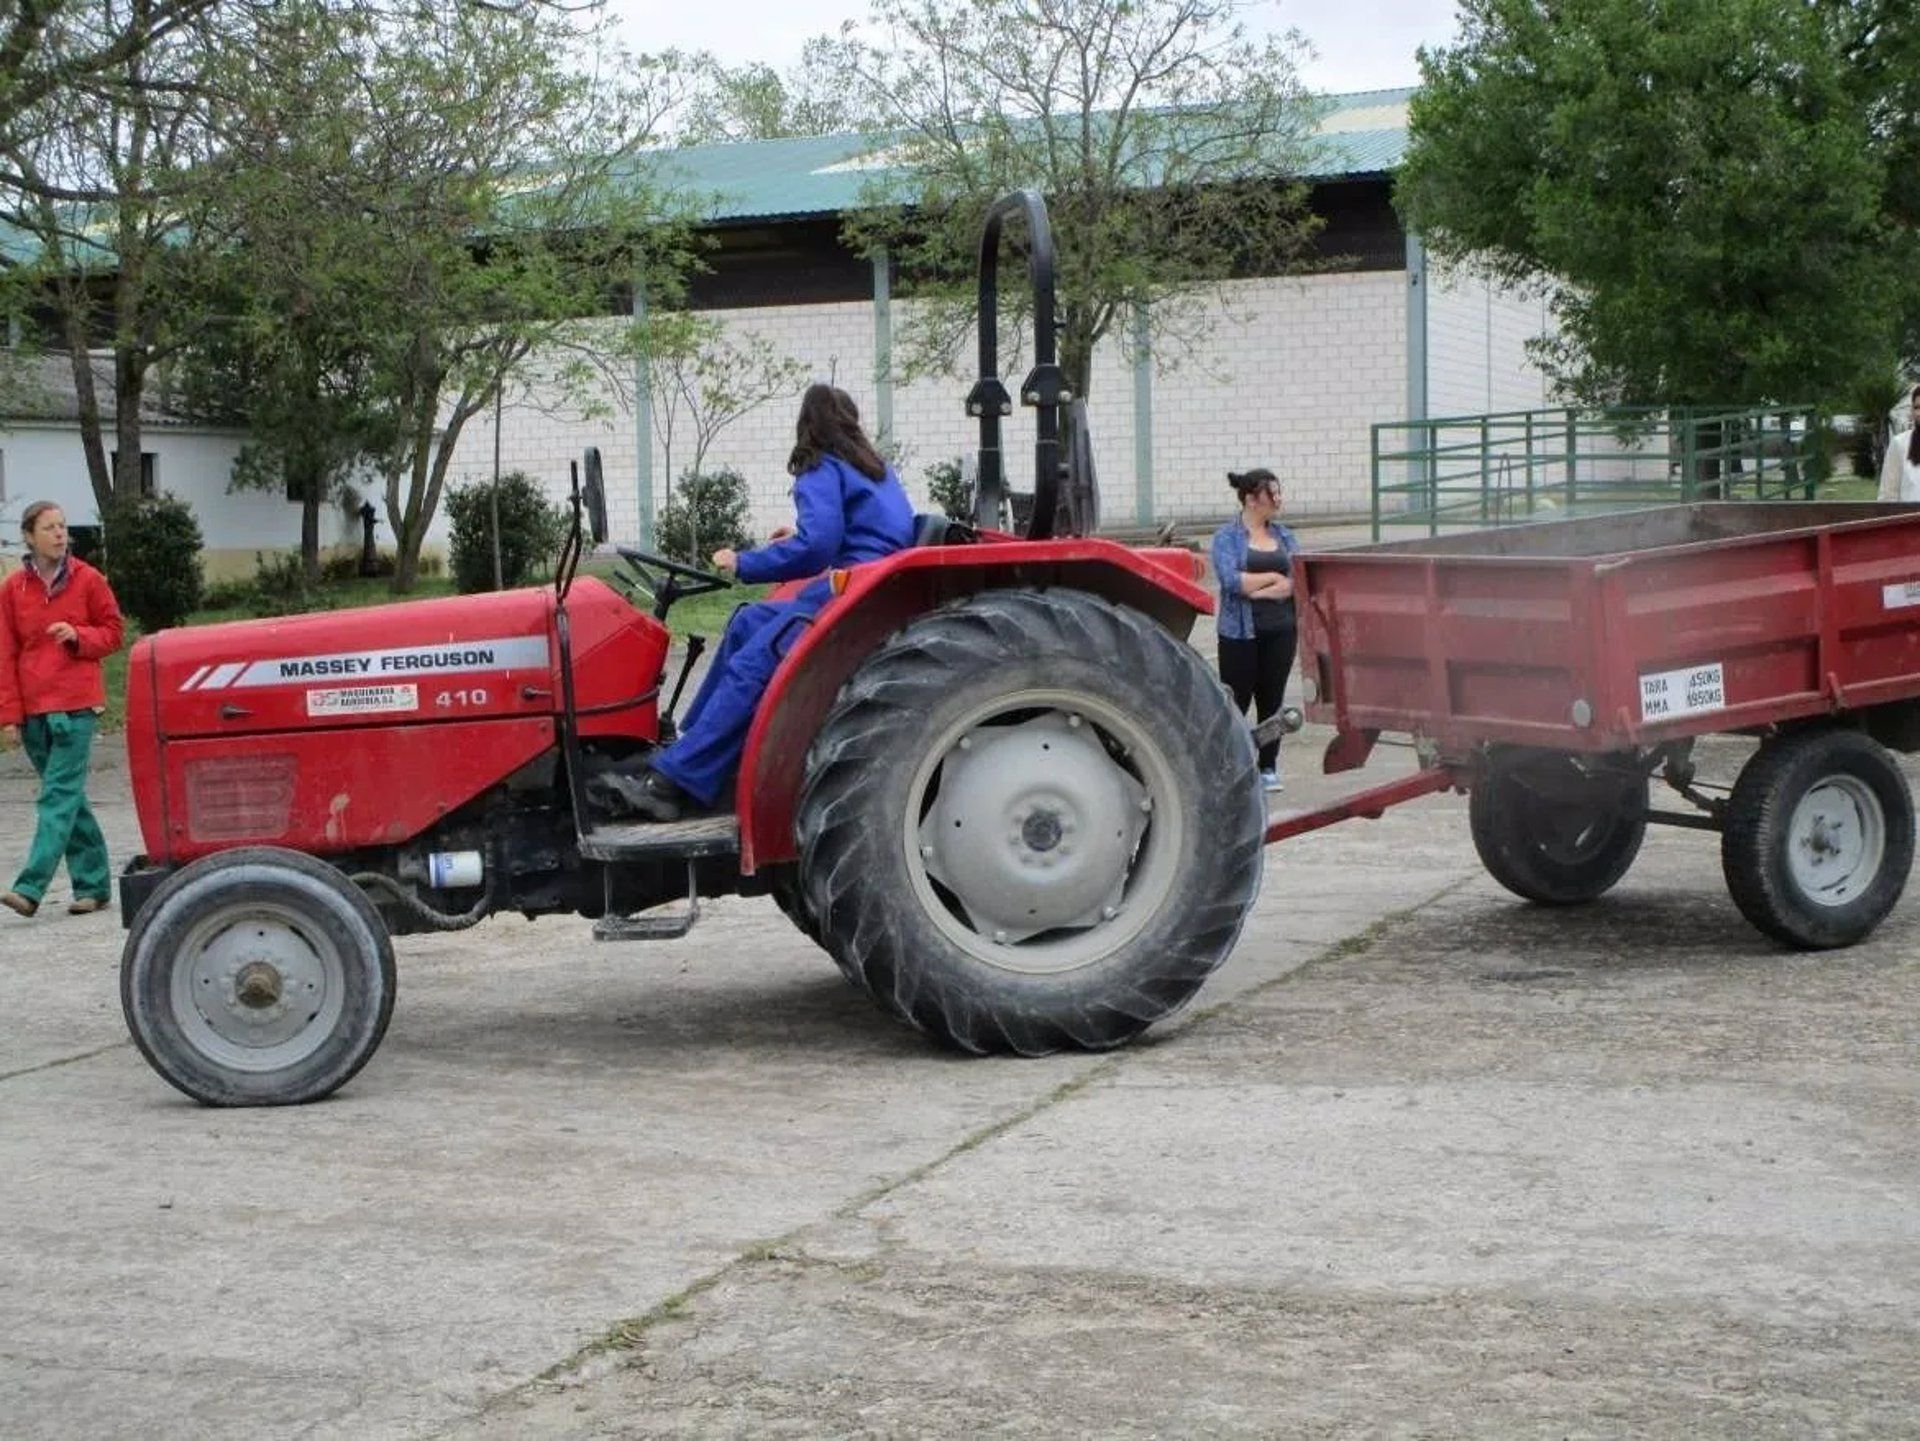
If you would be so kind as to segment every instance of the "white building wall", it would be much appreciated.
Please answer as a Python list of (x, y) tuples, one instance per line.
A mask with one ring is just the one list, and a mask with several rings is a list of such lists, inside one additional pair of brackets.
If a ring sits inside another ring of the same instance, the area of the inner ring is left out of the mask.
[[(1236, 282), (1211, 310), (1210, 330), (1197, 353), (1175, 357), (1153, 377), (1153, 519), (1200, 523), (1231, 510), (1225, 472), (1267, 464), (1286, 481), (1288, 508), (1295, 514), (1357, 513), (1369, 505), (1369, 425), (1401, 416), (1405, 403), (1406, 354), (1404, 276), (1398, 271)], [(557, 500), (566, 494), (569, 464), (589, 445), (600, 446), (607, 479), (610, 525), (617, 538), (638, 536), (636, 437), (630, 385), (604, 386), (597, 399), (609, 414), (589, 420), (551, 384), (534, 384), (532, 397), (503, 407), (500, 467), (524, 470), (544, 482)], [(810, 379), (831, 380), (852, 392), (872, 428), (877, 420), (873, 307), (867, 301), (706, 313), (736, 338), (757, 334), (805, 365)], [(903, 482), (920, 505), (928, 505), (924, 470), (973, 451), (978, 425), (963, 413), (970, 373), (894, 384), (893, 431)], [(791, 519), (787, 457), (800, 386), (792, 396), (776, 399), (724, 430), (705, 458), (708, 471), (728, 465), (749, 478), (757, 535)], [(1117, 336), (1096, 353), (1090, 420), (1108, 524), (1130, 524), (1136, 515), (1133, 368)], [(490, 411), (471, 420), (457, 445), (449, 483), (486, 479), (493, 467), (493, 417)], [(1031, 486), (1032, 417), (1018, 408), (1002, 435), (1014, 486)], [(656, 416), (651, 442), (655, 515), (665, 510), (669, 461), (663, 425)], [(670, 462), (675, 473), (692, 464), (692, 441), (677, 428)], [(1030, 356), (1005, 363), (1010, 389), (1024, 375)], [(895, 302), (896, 333), (907, 303)]]
[(1471, 275), (1435, 266), (1429, 270), (1428, 315), (1428, 416), (1439, 418), (1542, 408), (1554, 404), (1547, 379), (1528, 353), (1528, 341), (1551, 332), (1553, 322), (1544, 297), (1528, 297)]
[[(199, 522), (204, 540), (203, 562), (208, 575), (216, 578), (251, 574), (259, 553), (296, 549), (300, 539), (301, 509), (277, 491), (228, 491), (232, 467), (247, 437), (234, 431), (174, 426), (149, 426), (143, 429), (143, 448), (155, 456), (155, 487), (187, 501)], [(0, 421), (0, 548), (12, 548), (17, 540), (17, 519), (25, 505), (37, 499), (54, 499), (74, 524), (97, 524), (99, 518), (77, 426), (71, 422)], [(359, 546), (361, 524), (335, 505), (322, 510), (322, 546)], [(428, 547), (445, 546), (444, 513), (428, 531)], [(392, 548), (383, 508), (376, 536), (383, 548)], [(378, 507), (383, 503), (375, 487), (361, 486)]]
[(77, 431), (70, 428), (0, 421), (0, 547), (14, 547), (19, 540), (18, 523), (25, 506), (40, 498), (55, 501), (73, 524), (97, 524), (97, 511)]

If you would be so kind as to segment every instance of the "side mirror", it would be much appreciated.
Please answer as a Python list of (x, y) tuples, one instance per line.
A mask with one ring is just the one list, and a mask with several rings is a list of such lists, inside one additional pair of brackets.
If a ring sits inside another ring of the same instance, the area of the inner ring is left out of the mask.
[(604, 543), (609, 535), (601, 454), (597, 447), (588, 447), (585, 452), (585, 479), (583, 491), (591, 538), (596, 545)]

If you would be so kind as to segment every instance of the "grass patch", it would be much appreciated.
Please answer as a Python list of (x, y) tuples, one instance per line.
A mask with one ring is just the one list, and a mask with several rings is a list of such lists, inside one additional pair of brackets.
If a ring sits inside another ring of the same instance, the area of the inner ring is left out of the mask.
[(1848, 475), (1834, 477), (1820, 485), (1816, 497), (1822, 501), (1853, 502), (1872, 502), (1878, 499), (1878, 478)]

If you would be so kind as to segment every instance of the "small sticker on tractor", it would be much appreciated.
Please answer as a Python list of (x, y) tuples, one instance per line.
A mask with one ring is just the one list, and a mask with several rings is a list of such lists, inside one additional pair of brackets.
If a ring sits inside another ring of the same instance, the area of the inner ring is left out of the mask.
[(407, 712), (418, 710), (418, 687), (412, 684), (351, 687), (306, 691), (307, 714), (311, 717)]
[(1890, 584), (1883, 586), (1883, 608), (1890, 610), (1920, 605), (1920, 581)]
[(1658, 673), (1643, 674), (1640, 679), (1642, 721), (1665, 720), (1726, 709), (1723, 665), (1715, 663)]

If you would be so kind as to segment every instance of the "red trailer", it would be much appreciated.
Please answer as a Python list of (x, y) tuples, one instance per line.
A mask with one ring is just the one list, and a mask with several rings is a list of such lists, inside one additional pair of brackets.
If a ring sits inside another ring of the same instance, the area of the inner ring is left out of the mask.
[[(1726, 883), (1742, 913), (1762, 931), (1792, 946), (1848, 945), (1870, 933), (1899, 898), (1914, 858), (1914, 816), (1907, 780), (1889, 749), (1920, 750), (1920, 506), (1821, 503), (1682, 506), (1304, 555), (1295, 572), (1308, 717), (1337, 727), (1324, 764), (1329, 773), (1360, 767), (1382, 733), (1410, 734), (1422, 759), (1419, 773), (1317, 811), (1273, 819), (1269, 842), (1444, 788), (1469, 791), (1473, 841), (1492, 876), (1523, 898), (1557, 906), (1595, 899), (1625, 875), (1651, 822), (1720, 831)], [(1712, 732), (1755, 736), (1762, 743), (1727, 794), (1695, 781), (1693, 741)], [(1648, 801), (1654, 779), (1691, 810), (1657, 811)]]

